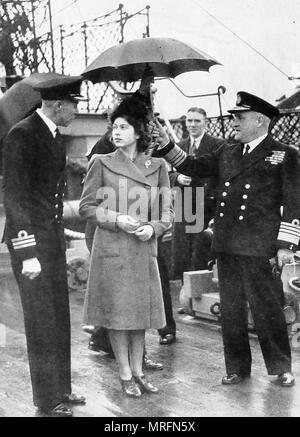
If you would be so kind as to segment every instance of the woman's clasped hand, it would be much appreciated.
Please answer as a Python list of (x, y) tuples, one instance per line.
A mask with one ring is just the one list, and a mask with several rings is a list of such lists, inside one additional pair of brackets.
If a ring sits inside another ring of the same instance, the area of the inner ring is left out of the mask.
[(152, 226), (147, 224), (141, 225), (140, 222), (128, 215), (122, 214), (118, 216), (117, 221), (117, 226), (122, 230), (128, 233), (130, 233), (134, 234), (142, 241), (147, 241), (153, 236), (154, 230)]

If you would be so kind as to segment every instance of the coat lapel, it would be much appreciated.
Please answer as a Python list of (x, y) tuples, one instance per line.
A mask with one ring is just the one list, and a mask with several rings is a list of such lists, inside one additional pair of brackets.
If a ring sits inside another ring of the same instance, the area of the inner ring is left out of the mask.
[(114, 153), (105, 156), (102, 160), (103, 164), (113, 172), (126, 177), (142, 184), (146, 185), (150, 185), (150, 183), (146, 177), (157, 171), (160, 166), (160, 162), (158, 160), (154, 160), (150, 157), (142, 153), (138, 154), (136, 160), (133, 162), (127, 157), (121, 149), (117, 149)]
[(254, 165), (259, 161), (269, 155), (271, 151), (270, 147), (271, 145), (270, 137), (268, 135), (248, 156), (244, 158), (241, 156), (236, 167), (231, 173), (229, 176), (229, 179), (233, 179), (241, 173), (245, 171), (249, 168)]
[(210, 141), (210, 139), (207, 133), (205, 132), (200, 142), (197, 152), (196, 151), (196, 156), (201, 156), (203, 155), (211, 152)]
[[(36, 129), (36, 134), (38, 138), (38, 143), (43, 147), (48, 150), (49, 154), (55, 161), (59, 160), (60, 161), (64, 152), (62, 141), (56, 142), (49, 128), (48, 127), (37, 113), (33, 113), (33, 121), (35, 125)], [(62, 148), (61, 149), (58, 154), (58, 148)]]
[(225, 160), (226, 160), (224, 168), (225, 174), (225, 179), (229, 180), (229, 179), (233, 178), (241, 172), (243, 171), (242, 154), (242, 148), (243, 148), (242, 144), (238, 144), (238, 143), (227, 147), (229, 148), (229, 153), (225, 153)]

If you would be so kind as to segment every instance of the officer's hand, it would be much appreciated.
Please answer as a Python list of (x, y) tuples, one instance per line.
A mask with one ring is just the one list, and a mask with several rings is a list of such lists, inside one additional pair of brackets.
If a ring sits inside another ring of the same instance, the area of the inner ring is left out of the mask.
[(159, 148), (161, 148), (168, 144), (170, 140), (168, 135), (166, 131), (157, 118), (154, 118), (153, 121), (149, 122), (149, 130), (152, 137), (156, 144), (158, 144)]
[(30, 259), (24, 260), (22, 266), (22, 274), (32, 280), (34, 279), (40, 274), (41, 270), (41, 266), (39, 260), (36, 258), (32, 258)]
[(177, 178), (177, 182), (181, 185), (188, 186), (190, 185), (192, 178), (188, 176), (181, 174), (179, 174)]
[(135, 231), (135, 235), (142, 241), (144, 242), (149, 240), (152, 236), (154, 232), (154, 230), (152, 226), (150, 225), (142, 225)]
[(122, 214), (117, 217), (117, 226), (122, 230), (128, 233), (133, 233), (137, 230), (140, 225), (140, 223), (136, 220), (131, 217), (131, 216), (123, 214)]
[(277, 261), (279, 269), (282, 269), (285, 264), (293, 263), (294, 261), (294, 253), (292, 250), (286, 249), (279, 249), (277, 253)]

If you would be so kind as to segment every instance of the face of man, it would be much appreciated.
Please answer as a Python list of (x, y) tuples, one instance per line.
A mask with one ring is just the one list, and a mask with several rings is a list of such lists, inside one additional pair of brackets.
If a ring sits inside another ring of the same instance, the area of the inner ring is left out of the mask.
[(261, 135), (261, 132), (259, 132), (260, 121), (259, 120), (259, 114), (255, 112), (251, 111), (246, 111), (244, 112), (238, 112), (233, 114), (233, 119), (232, 123), (234, 130), (234, 136), (235, 140), (243, 143), (247, 143), (255, 139)]
[(187, 113), (186, 122), (186, 127), (191, 137), (196, 138), (200, 137), (201, 136), (205, 129), (206, 123), (206, 117), (198, 112), (189, 112)]
[(74, 101), (66, 100), (63, 100), (59, 101), (59, 110), (57, 114), (58, 115), (58, 119), (56, 123), (57, 125), (66, 127), (70, 125), (70, 124), (74, 119), (78, 109), (78, 102)]

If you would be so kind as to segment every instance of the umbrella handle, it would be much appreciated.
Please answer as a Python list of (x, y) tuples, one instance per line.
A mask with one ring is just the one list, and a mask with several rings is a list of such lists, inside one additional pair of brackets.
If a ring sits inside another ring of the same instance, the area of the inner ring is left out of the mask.
[(151, 118), (154, 118), (154, 97), (153, 99), (154, 94), (156, 91), (153, 92), (152, 88), (151, 90), (151, 85), (150, 87), (150, 91), (149, 93), (150, 97), (151, 113)]

